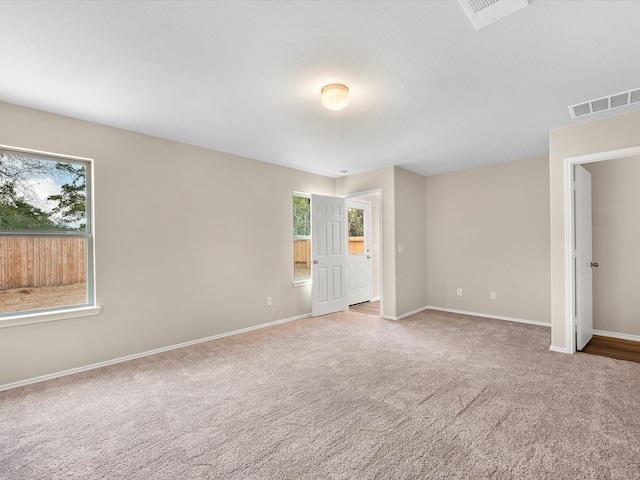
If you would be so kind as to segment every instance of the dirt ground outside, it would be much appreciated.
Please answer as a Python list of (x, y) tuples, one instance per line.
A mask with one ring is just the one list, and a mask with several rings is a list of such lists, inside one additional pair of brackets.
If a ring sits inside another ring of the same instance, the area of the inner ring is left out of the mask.
[(46, 308), (82, 304), (86, 303), (86, 283), (77, 283), (77, 284), (58, 286), (34, 287), (29, 287), (5, 290), (0, 291), (0, 313), (4, 313)]
[(311, 268), (305, 266), (301, 264), (296, 263), (295, 265), (294, 272), (294, 280), (303, 280), (310, 279), (311, 277)]

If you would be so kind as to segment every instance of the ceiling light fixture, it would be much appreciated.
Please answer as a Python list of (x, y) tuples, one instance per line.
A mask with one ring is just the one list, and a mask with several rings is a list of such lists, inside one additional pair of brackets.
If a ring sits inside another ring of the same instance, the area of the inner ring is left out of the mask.
[(323, 87), (321, 91), (321, 100), (323, 105), (330, 110), (340, 110), (344, 108), (349, 104), (350, 98), (349, 89), (345, 84), (333, 83)]

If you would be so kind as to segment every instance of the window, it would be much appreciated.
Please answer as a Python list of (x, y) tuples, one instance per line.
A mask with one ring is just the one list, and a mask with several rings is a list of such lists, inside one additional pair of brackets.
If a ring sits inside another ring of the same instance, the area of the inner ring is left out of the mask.
[(364, 210), (356, 208), (349, 208), (348, 211), (349, 237), (349, 254), (365, 254), (364, 229)]
[(310, 195), (296, 192), (293, 193), (293, 232), (294, 254), (294, 282), (307, 281), (311, 279), (311, 202)]
[(53, 155), (0, 147), (0, 323), (8, 317), (28, 313), (48, 313), (95, 306), (93, 273), (93, 234), (91, 212), (91, 186), (92, 160)]

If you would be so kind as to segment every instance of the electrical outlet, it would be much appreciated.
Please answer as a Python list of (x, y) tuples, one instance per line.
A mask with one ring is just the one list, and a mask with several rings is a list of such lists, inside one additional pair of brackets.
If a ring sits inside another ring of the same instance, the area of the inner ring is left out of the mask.
[(491, 300), (496, 300), (496, 292), (492, 291), (490, 295)]
[(268, 296), (270, 297), (266, 297), (266, 305), (268, 306), (272, 306), (272, 297)]
[(462, 296), (462, 288), (457, 288), (457, 296)]
[(403, 245), (398, 245), (398, 253), (402, 254), (403, 252)]

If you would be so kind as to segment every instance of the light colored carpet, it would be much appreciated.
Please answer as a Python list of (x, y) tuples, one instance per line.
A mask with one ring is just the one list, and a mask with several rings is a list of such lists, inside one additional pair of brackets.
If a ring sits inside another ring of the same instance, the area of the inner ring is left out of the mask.
[(425, 478), (640, 479), (640, 364), (581, 354), (571, 356), (550, 352), (548, 328), (428, 311), (394, 322), (353, 312), (297, 321), (0, 393), (0, 477), (4, 479), (421, 479)]

